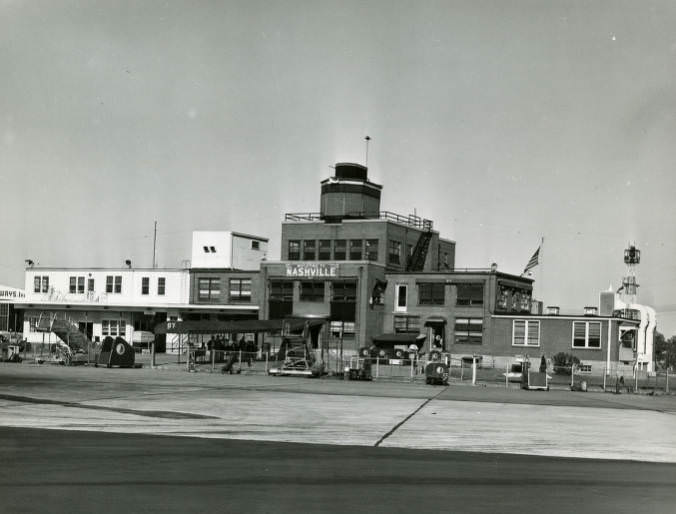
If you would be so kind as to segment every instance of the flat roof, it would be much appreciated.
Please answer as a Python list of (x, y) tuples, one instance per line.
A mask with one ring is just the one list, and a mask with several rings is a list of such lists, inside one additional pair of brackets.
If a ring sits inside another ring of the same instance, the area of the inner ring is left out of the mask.
[(189, 268), (163, 268), (141, 267), (84, 267), (86, 266), (78, 267), (67, 267), (45, 266), (31, 266), (25, 268), (25, 271), (37, 270), (44, 271), (148, 271), (163, 272), (176, 271), (176, 272), (189, 270)]

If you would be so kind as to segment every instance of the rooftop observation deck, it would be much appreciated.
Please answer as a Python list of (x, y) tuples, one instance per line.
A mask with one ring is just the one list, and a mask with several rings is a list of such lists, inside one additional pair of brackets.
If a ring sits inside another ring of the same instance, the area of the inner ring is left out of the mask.
[[(342, 217), (343, 220), (381, 220), (390, 221), (426, 231), (431, 231), (433, 226), (432, 220), (422, 218), (413, 214), (403, 215), (388, 211), (380, 211), (377, 213), (351, 213)], [(307, 212), (303, 213), (285, 213), (284, 222), (333, 222), (333, 218), (326, 217), (318, 212)]]

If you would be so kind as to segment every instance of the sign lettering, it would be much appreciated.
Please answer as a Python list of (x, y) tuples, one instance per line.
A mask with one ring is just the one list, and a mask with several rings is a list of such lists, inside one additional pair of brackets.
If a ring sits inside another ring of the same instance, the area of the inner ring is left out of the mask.
[(316, 278), (334, 278), (339, 276), (339, 267), (335, 264), (311, 264), (286, 264), (286, 276), (289, 277)]

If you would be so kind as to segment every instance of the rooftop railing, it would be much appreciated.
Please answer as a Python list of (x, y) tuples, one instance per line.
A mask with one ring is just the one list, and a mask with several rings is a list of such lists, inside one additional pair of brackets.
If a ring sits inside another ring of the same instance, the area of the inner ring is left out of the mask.
[[(360, 212), (348, 213), (342, 216), (335, 216), (335, 218), (350, 219), (375, 219), (391, 221), (427, 231), (432, 230), (433, 224), (432, 220), (422, 218), (413, 214), (403, 215), (389, 211), (380, 211), (377, 213), (368, 213)], [(334, 218), (333, 216), (324, 216), (318, 212), (307, 212), (303, 213), (285, 213), (285, 221), (290, 222), (312, 222), (323, 221)]]

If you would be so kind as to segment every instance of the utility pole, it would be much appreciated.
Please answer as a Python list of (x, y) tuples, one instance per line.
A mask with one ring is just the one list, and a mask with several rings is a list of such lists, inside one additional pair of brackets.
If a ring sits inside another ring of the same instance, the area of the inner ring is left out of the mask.
[(154, 223), (154, 227), (153, 248), (153, 252), (152, 269), (156, 268), (156, 244), (157, 226), (157, 222), (155, 219)]

